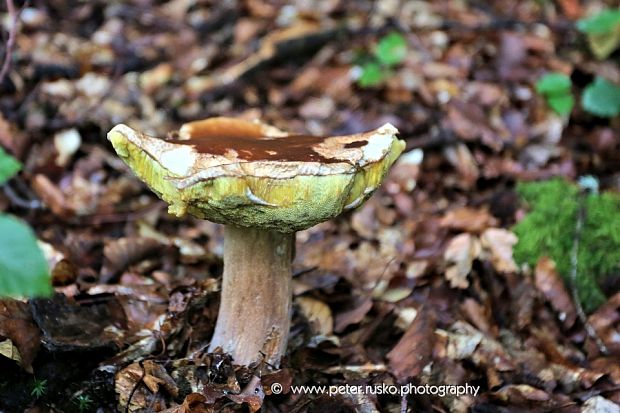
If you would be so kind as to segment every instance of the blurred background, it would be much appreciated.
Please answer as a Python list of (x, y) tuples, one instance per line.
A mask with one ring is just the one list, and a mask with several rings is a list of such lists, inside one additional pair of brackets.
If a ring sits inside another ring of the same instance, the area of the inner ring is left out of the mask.
[[(0, 1), (2, 37), (0, 93), (0, 294), (16, 298), (0, 300), (0, 356), (0, 411), (157, 411), (180, 412), (241, 411), (305, 412), (490, 411), (620, 411), (620, 214), (620, 12), (617, 2), (600, 0), (450, 1), (236, 0), (112, 1)], [(295, 314), (284, 369), (268, 373), (264, 366), (234, 366), (224, 356), (205, 354), (217, 313), (223, 230), (210, 222), (168, 216), (165, 206), (117, 158), (104, 135), (119, 122), (164, 139), (186, 122), (213, 116), (259, 119), (289, 132), (327, 136), (368, 131), (390, 121), (408, 146), (379, 191), (361, 209), (299, 233), (295, 269)], [(477, 396), (319, 395), (269, 394), (272, 382), (295, 384), (472, 384), (481, 387)], [(264, 395), (241, 391), (261, 368)]]

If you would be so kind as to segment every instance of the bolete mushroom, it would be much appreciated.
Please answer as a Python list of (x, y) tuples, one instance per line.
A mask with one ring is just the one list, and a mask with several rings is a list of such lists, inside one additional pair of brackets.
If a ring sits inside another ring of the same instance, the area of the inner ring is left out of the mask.
[(291, 313), (291, 270), (296, 231), (302, 230), (358, 207), (377, 189), (388, 170), (404, 149), (404, 142), (397, 139), (397, 129), (389, 124), (369, 132), (345, 136), (327, 137), (292, 135), (263, 123), (219, 117), (184, 124), (180, 129), (176, 139), (166, 140), (150, 137), (123, 124), (115, 126), (107, 135), (117, 153), (144, 182), (161, 198), (169, 204), (169, 213), (179, 216), (188, 214), (225, 225), (224, 264), (220, 309), (210, 350), (220, 347), (239, 364), (248, 364), (262, 359), (277, 366), (286, 349)]

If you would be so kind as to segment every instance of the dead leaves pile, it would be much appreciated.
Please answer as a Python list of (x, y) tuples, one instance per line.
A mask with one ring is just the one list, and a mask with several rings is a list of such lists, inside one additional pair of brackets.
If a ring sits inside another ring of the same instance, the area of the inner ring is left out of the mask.
[[(550, 259), (542, 259), (534, 269), (518, 268), (511, 255), (517, 239), (509, 227), (523, 214), (512, 186), (514, 181), (598, 171), (615, 183), (618, 158), (616, 124), (588, 118), (576, 110), (569, 124), (552, 113), (535, 91), (534, 82), (545, 70), (573, 74), (576, 82), (597, 75), (620, 79), (617, 67), (595, 62), (565, 46), (575, 38), (564, 19), (579, 19), (587, 10), (575, 0), (513, 2), (500, 0), (481, 7), (474, 2), (426, 1), (345, 2), (337, 0), (296, 2), (237, 0), (222, 2), (177, 0), (169, 2), (78, 2), (69, 11), (62, 1), (30, 6), (18, 35), (11, 72), (1, 87), (0, 144), (24, 163), (24, 171), (0, 196), (0, 208), (28, 220), (42, 241), (59, 296), (50, 301), (0, 301), (0, 355), (27, 384), (23, 371), (39, 374), (55, 369), (63, 354), (85, 357), (112, 376), (111, 400), (99, 401), (106, 408), (192, 413), (240, 410), (297, 413), (315, 411), (399, 411), (404, 401), (396, 397), (357, 398), (291, 394), (290, 385), (359, 383), (474, 384), (482, 388), (477, 397), (416, 397), (405, 400), (420, 411), (616, 411), (620, 396), (620, 293), (588, 318), (610, 351), (603, 356), (585, 333), (568, 292)], [(213, 115), (259, 118), (288, 130), (319, 135), (360, 132), (390, 121), (400, 129), (410, 151), (403, 155), (378, 193), (358, 211), (299, 233), (294, 282), (294, 314), (285, 368), (274, 372), (267, 366), (239, 366), (222, 354), (204, 354), (216, 319), (222, 250), (222, 229), (206, 222), (173, 219), (110, 151), (101, 137), (112, 125), (123, 122), (161, 137), (186, 121)], [(396, 23), (409, 45), (407, 57), (378, 88), (364, 89), (355, 84), (358, 60)], [(93, 387), (90, 379), (72, 377), (75, 387), (57, 389), (55, 403)], [(15, 393), (0, 385), (0, 406)], [(283, 384), (283, 395), (271, 394), (270, 385)]]

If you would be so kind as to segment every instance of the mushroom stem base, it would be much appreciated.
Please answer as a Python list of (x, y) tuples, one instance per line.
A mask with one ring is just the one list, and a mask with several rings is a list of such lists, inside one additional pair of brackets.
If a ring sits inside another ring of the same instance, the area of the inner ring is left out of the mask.
[(290, 326), (292, 285), (291, 270), (295, 238), (294, 234), (287, 234), (261, 229), (226, 226), (224, 244), (224, 267), (220, 308), (213, 338), (208, 351), (213, 351), (218, 347), (231, 354), (236, 364), (246, 365), (256, 361), (263, 360), (278, 367), (285, 350)]

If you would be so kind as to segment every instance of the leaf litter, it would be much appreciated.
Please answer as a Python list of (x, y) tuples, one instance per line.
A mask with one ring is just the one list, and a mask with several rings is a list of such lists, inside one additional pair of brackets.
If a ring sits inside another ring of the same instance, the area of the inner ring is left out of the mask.
[[(0, 304), (0, 410), (19, 411), (30, 408), (76, 411), (75, 397), (87, 394), (101, 411), (159, 411), (179, 413), (229, 411), (303, 412), (324, 411), (412, 411), (619, 411), (620, 299), (616, 288), (588, 319), (611, 353), (601, 355), (577, 318), (570, 296), (551, 260), (543, 257), (534, 268), (519, 268), (511, 257), (516, 238), (510, 227), (526, 212), (513, 191), (514, 182), (560, 176), (571, 178), (594, 169), (608, 187), (618, 189), (617, 126), (576, 112), (568, 125), (551, 112), (535, 93), (535, 82), (545, 70), (614, 79), (617, 71), (582, 54), (569, 53), (567, 23), (586, 13), (580, 1), (525, 2), (519, 7), (503, 0), (485, 6), (455, 2), (383, 2), (375, 9), (367, 2), (269, 2), (265, 1), (199, 2), (179, 0), (162, 4), (99, 1), (29, 6), (19, 31), (11, 70), (3, 84), (0, 144), (23, 163), (25, 170), (0, 193), (0, 209), (24, 218), (54, 253), (52, 272), (57, 295), (49, 299), (3, 300)], [(396, 166), (380, 190), (361, 209), (298, 234), (294, 284), (295, 301), (289, 348), (281, 370), (267, 365), (238, 366), (225, 354), (206, 352), (217, 315), (223, 234), (215, 224), (166, 216), (162, 206), (112, 154), (102, 135), (121, 121), (162, 137), (183, 122), (216, 114), (256, 118), (299, 133), (350, 133), (371, 129), (387, 121), (396, 124), (411, 151)], [(291, 388), (298, 385), (340, 385), (347, 384), (477, 385), (480, 393), (458, 397), (297, 394)], [(404, 31), (408, 53), (381, 87), (360, 88), (351, 70), (394, 26)], [(30, 388), (33, 377), (49, 380), (47, 395), (36, 400), (14, 388)], [(24, 208), (32, 200), (44, 203), (45, 209)], [(273, 383), (283, 385), (280, 394), (273, 392)]]

